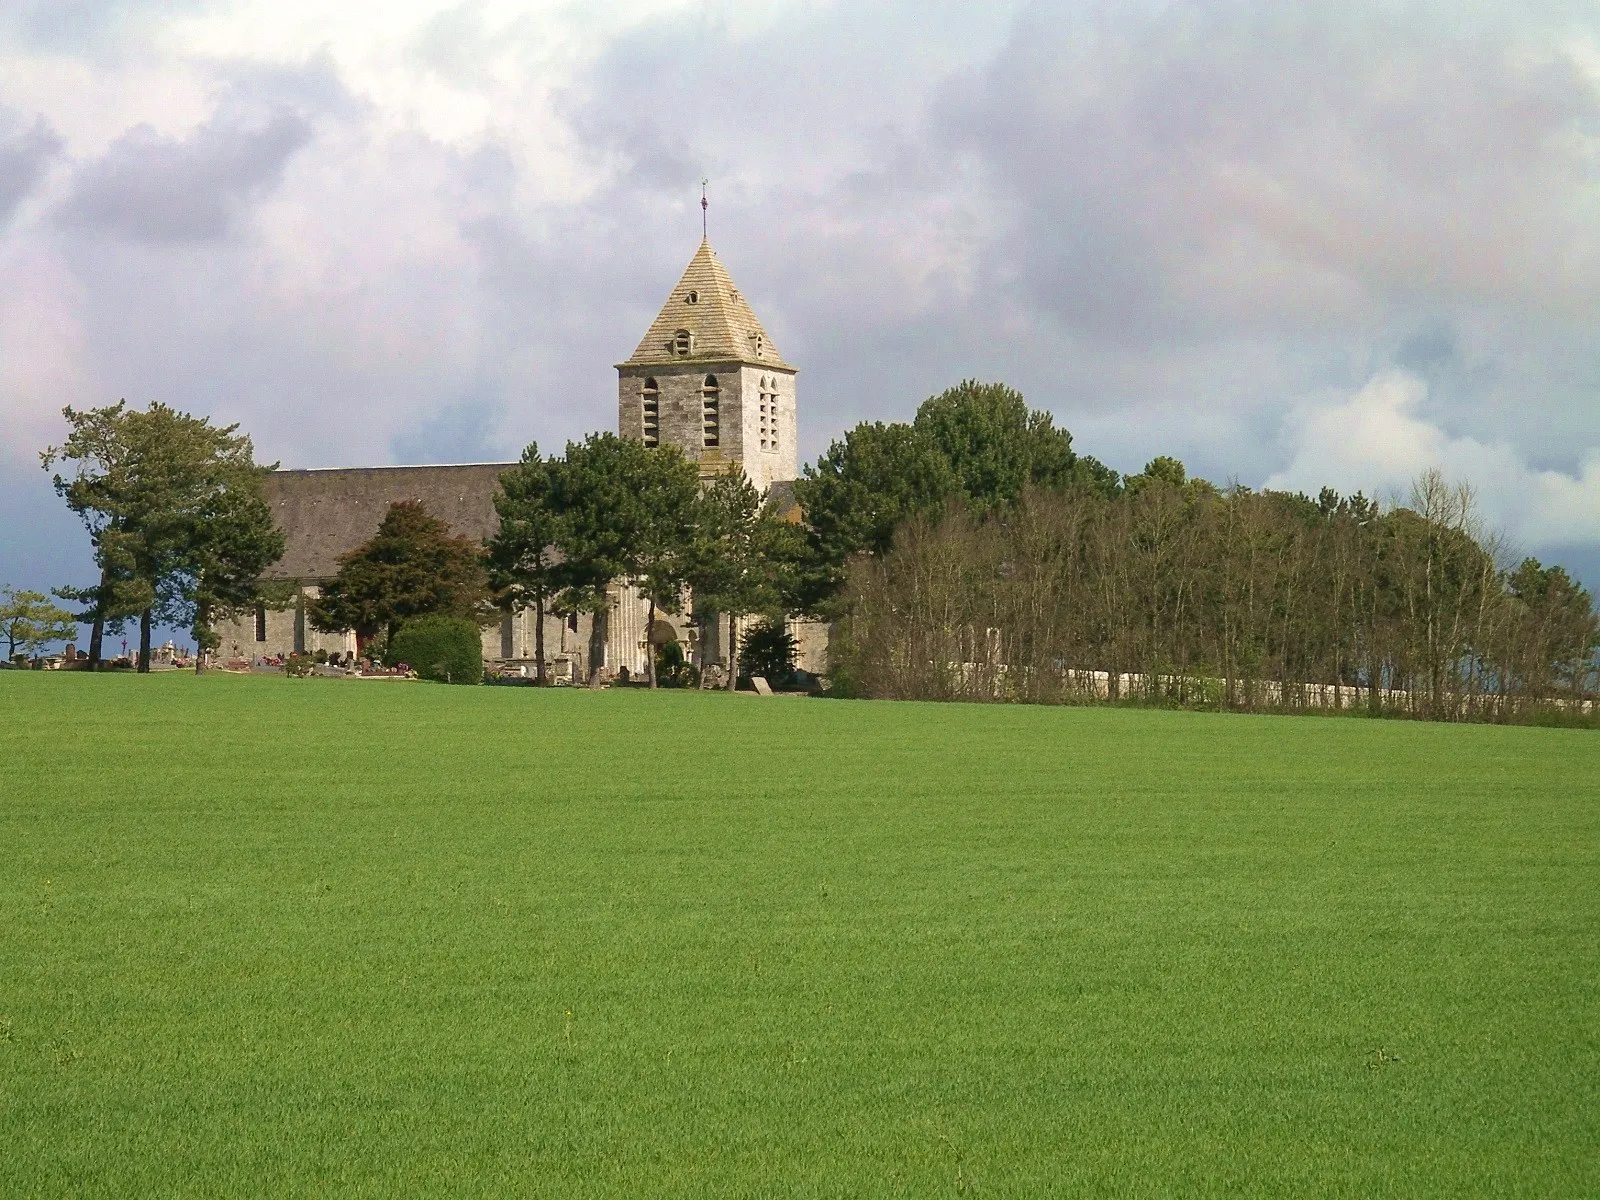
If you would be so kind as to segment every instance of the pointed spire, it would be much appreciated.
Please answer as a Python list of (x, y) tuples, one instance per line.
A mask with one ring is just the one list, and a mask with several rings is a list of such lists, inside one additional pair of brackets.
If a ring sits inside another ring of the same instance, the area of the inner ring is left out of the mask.
[(761, 324), (710, 245), (708, 239), (704, 239), (633, 355), (624, 364), (661, 364), (679, 361), (735, 361), (792, 370), (781, 358)]

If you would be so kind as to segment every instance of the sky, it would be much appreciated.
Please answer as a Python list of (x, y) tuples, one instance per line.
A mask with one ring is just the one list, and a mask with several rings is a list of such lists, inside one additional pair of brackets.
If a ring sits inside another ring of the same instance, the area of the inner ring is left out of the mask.
[(1009, 382), (1074, 434), (1076, 448), (1127, 472), (1164, 453), (1215, 482), (1400, 497), (1427, 467), (1473, 485), (1482, 519), (1513, 555), (1535, 554), (1600, 587), (1600, 9), (1591, 3), (985, 3), (511, 3), (498, 0), (0, 0), (0, 583), (41, 588), (91, 579), (87, 542), (38, 465), (38, 451), (64, 436), (61, 407), (159, 400), (249, 431), (263, 460), (299, 467), (512, 459), (531, 440), (547, 451), (616, 422), (614, 364), (629, 355), (698, 244), (700, 180), (709, 179), (711, 240), (787, 360), (797, 364), (801, 457), (813, 458), (858, 420), (909, 420), (921, 400), (966, 377)]

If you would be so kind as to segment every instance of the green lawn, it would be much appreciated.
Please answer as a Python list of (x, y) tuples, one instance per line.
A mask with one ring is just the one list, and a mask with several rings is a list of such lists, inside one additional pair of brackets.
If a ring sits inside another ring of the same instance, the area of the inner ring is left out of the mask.
[(1086, 709), (769, 700), (713, 694), (466, 688), (264, 678), (0, 673), (0, 1195), (767, 1195), (1572, 1196), (1600, 1194), (1600, 735), (1579, 731)]

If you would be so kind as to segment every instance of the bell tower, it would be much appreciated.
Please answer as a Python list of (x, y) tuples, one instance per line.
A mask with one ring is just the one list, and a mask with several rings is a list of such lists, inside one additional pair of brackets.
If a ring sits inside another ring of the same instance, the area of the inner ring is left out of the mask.
[(765, 493), (772, 484), (797, 478), (795, 368), (786, 363), (705, 238), (638, 347), (627, 360), (619, 364), (619, 434), (655, 445), (675, 445), (700, 465), (702, 476), (722, 473), (730, 463), (738, 463), (756, 488)]

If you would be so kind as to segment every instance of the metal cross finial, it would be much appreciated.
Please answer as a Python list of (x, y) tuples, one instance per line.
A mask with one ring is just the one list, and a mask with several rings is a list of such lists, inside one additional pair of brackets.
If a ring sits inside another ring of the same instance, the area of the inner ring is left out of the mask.
[(708, 201), (706, 193), (706, 189), (709, 179), (702, 177), (702, 197), (700, 202), (702, 210), (703, 240), (708, 240), (708, 226), (707, 219)]

